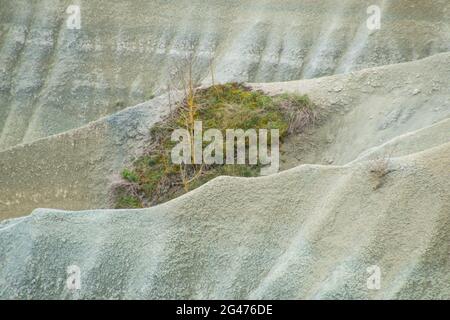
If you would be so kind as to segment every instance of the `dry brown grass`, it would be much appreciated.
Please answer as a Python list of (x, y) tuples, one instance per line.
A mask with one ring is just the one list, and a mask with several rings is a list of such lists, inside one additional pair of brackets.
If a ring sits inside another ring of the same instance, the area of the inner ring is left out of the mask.
[(303, 132), (309, 126), (314, 125), (318, 121), (319, 117), (319, 111), (317, 107), (310, 101), (309, 97), (305, 95), (301, 96), (291, 95), (286, 94), (279, 96), (283, 99), (279, 106), (286, 111), (284, 112), (288, 115), (289, 121), (288, 134), (298, 134)]
[(385, 182), (385, 178), (392, 170), (390, 167), (390, 158), (388, 157), (380, 157), (370, 162), (370, 172), (375, 181), (375, 184), (373, 188), (375, 190), (377, 190), (382, 187)]

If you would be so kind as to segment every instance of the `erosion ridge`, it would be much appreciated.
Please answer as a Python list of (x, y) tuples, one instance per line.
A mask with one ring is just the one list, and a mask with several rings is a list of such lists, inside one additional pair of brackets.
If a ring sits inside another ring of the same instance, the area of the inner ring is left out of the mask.
[[(448, 0), (318, 0), (238, 0), (121, 1), (117, 0), (0, 0), (0, 299), (446, 299), (450, 299), (450, 25)], [(172, 84), (175, 69), (191, 54), (195, 81), (204, 85), (237, 81), (270, 95), (290, 93), (308, 95), (317, 112), (317, 122), (283, 141), (280, 157), (281, 172), (263, 178), (218, 177), (184, 195), (157, 206), (136, 210), (111, 210), (110, 191), (123, 169), (151, 145), (150, 128), (172, 110), (173, 103), (184, 97)], [(73, 4), (81, 6), (81, 29), (68, 30), (66, 8)], [(381, 29), (369, 31), (366, 24), (369, 4), (381, 8)], [(80, 270), (81, 290), (68, 289), (66, 282), (70, 265)], [(380, 288), (370, 288), (367, 281), (372, 268), (380, 270)]]
[[(376, 147), (404, 134), (424, 129), (450, 117), (450, 90), (447, 84), (450, 74), (450, 54), (444, 53), (417, 61), (368, 69), (349, 74), (299, 81), (251, 85), (256, 89), (262, 89), (269, 93), (292, 92), (308, 94), (326, 115), (323, 123), (286, 144), (281, 164), (284, 169), (304, 163), (329, 164), (343, 164), (352, 161), (368, 149)], [(46, 207), (74, 210), (108, 208), (108, 187), (126, 164), (130, 162), (149, 141), (148, 128), (169, 110), (166, 97), (162, 95), (150, 101), (104, 118), (78, 129), (0, 152), (0, 219), (28, 214), (35, 208)], [(407, 154), (412, 150), (417, 152), (448, 141), (446, 127), (435, 127), (432, 136), (422, 136), (421, 145), (413, 142), (402, 148), (390, 148), (385, 154), (393, 156), (400, 152)]]
[[(255, 299), (296, 299), (315, 298), (448, 299), (450, 292), (448, 277), (450, 240), (448, 230), (450, 224), (448, 190), (450, 183), (448, 177), (450, 142), (438, 147), (404, 157), (391, 159), (391, 171), (381, 189), (374, 191), (370, 162), (364, 161), (345, 166), (303, 165), (275, 175), (259, 178), (218, 178), (195, 190), (168, 203), (147, 209), (133, 210), (102, 210), (75, 212), (40, 209), (27, 217), (7, 221), (0, 225), (0, 298), (138, 298), (172, 299), (176, 298)], [(82, 271), (82, 290), (70, 291), (65, 286), (66, 267), (75, 263)], [(382, 290), (371, 291), (366, 289), (367, 266), (380, 266), (383, 275)]]
[[(352, 71), (375, 66), (414, 60), (450, 50), (450, 3), (445, 0), (422, 1), (418, 0), (377, 1), (367, 0), (322, 1), (300, 0), (274, 1), (227, 0), (193, 1), (111, 1), (99, 0), (77, 1), (81, 11), (81, 30), (68, 30), (66, 9), (74, 1), (66, 0), (0, 0), (0, 150), (79, 127), (104, 116), (144, 101), (166, 89), (171, 70), (191, 51), (196, 58), (195, 69), (198, 80), (208, 76), (212, 56), (217, 82), (237, 81), (266, 82), (296, 80)], [(371, 33), (366, 26), (369, 5), (378, 5), (382, 11), (382, 29)]]
[[(321, 125), (304, 135), (323, 143), (316, 148), (306, 149), (298, 154), (324, 164), (304, 164), (268, 177), (250, 178), (219, 177), (181, 197), (151, 208), (136, 210), (91, 210), (74, 212), (49, 209), (37, 209), (29, 216), (3, 221), (0, 225), (0, 298), (41, 298), (173, 299), (177, 298), (254, 299), (448, 299), (450, 295), (450, 232), (449, 178), (450, 158), (448, 87), (444, 81), (448, 78), (450, 54), (441, 54), (419, 61), (365, 70), (351, 74), (293, 82), (251, 85), (272, 94), (282, 91), (309, 93), (315, 102), (328, 109), (329, 115)], [(77, 264), (82, 273), (82, 290), (72, 291), (65, 286), (67, 266)], [(367, 267), (378, 266), (382, 273), (381, 290), (367, 290)], [(373, 169), (380, 156), (387, 159), (384, 175), (374, 174)], [(327, 142), (329, 132), (334, 132), (333, 143)], [(137, 107), (126, 110), (125, 114), (141, 110)], [(328, 156), (333, 156), (336, 164), (328, 164)], [(30, 148), (13, 148), (5, 153)], [(66, 138), (66, 133), (52, 139)], [(163, 104), (164, 97), (154, 99)], [(356, 149), (349, 155), (349, 147)], [(50, 138), (35, 143), (46, 143)]]

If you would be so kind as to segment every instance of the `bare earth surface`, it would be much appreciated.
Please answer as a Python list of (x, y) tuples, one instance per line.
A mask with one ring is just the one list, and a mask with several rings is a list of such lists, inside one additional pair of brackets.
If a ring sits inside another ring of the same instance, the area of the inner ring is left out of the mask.
[[(363, 70), (355, 73), (308, 80), (281, 83), (253, 84), (254, 89), (263, 89), (270, 93), (293, 92), (308, 94), (320, 109), (323, 117), (320, 123), (305, 134), (293, 138), (284, 145), (281, 165), (284, 170), (303, 163), (318, 164), (345, 164), (380, 146), (384, 149), (379, 156), (403, 155), (424, 150), (449, 141), (448, 124), (450, 113), (450, 88), (447, 83), (450, 78), (450, 54), (446, 53), (418, 61)], [(163, 95), (150, 101), (98, 120), (84, 127), (0, 152), (0, 219), (28, 214), (35, 208), (46, 207), (73, 210), (108, 208), (108, 188), (124, 167), (142, 148), (149, 141), (148, 128), (169, 110), (167, 96)]]
[[(174, 66), (190, 52), (196, 57), (195, 72), (200, 80), (210, 72), (210, 59), (214, 57), (213, 67), (218, 81), (237, 81), (266, 82), (296, 80), (340, 73), (370, 67), (414, 60), (450, 50), (450, 2), (446, 0), (339, 0), (283, 0), (188, 0), (165, 1), (129, 0), (92, 0), (78, 1), (81, 11), (81, 30), (68, 30), (66, 9), (74, 0), (0, 0), (0, 150), (78, 127), (127, 107), (148, 100), (150, 96), (166, 89), (169, 75)], [(366, 26), (369, 5), (379, 5), (382, 11), (382, 29), (371, 33)]]
[[(442, 54), (421, 61), (366, 70), (352, 74), (306, 81), (253, 85), (270, 92), (291, 91), (307, 93), (329, 113), (321, 125), (314, 130), (319, 135), (310, 139), (326, 142), (315, 148), (305, 148), (305, 158), (328, 161), (332, 157), (337, 165), (302, 165), (272, 176), (252, 179), (221, 177), (177, 199), (156, 207), (140, 210), (101, 210), (73, 212), (39, 209), (29, 216), (3, 222), (0, 226), (0, 297), (7, 298), (310, 298), (419, 298), (448, 299), (450, 295), (450, 201), (448, 191), (450, 187), (449, 89), (445, 82), (449, 77), (449, 54)], [(66, 267), (74, 264), (82, 269), (82, 291), (70, 291), (65, 287)], [(367, 290), (367, 266), (378, 265), (382, 271), (382, 288), (377, 291)], [(388, 158), (388, 173), (380, 180), (371, 172), (379, 154)], [(329, 140), (322, 140), (328, 134), (334, 134)], [(65, 134), (55, 139), (66, 139)]]
[[(326, 298), (384, 298), (448, 299), (450, 295), (449, 267), (450, 221), (449, 192), (450, 142), (431, 149), (391, 160), (390, 167), (393, 171), (386, 176), (382, 187), (375, 191), (370, 162), (363, 161), (346, 166), (303, 165), (277, 175), (261, 178), (218, 178), (186, 195), (160, 206), (142, 210), (110, 210), (71, 212), (38, 209), (30, 216), (8, 221), (0, 225), (0, 297), (5, 298), (230, 298), (281, 298), (285, 299)], [(81, 270), (81, 291), (69, 291), (66, 286), (66, 267), (77, 264)], [(366, 288), (367, 268), (373, 265), (380, 266), (382, 273), (381, 289), (376, 292)]]
[[(72, 0), (0, 1), (0, 299), (24, 298), (193, 299), (209, 298), (226, 299), (379, 299), (450, 299), (450, 19), (449, 0), (347, 1), (322, 0), (250, 1), (219, 0), (203, 1), (82, 1), (82, 30), (67, 30), (65, 10)], [(220, 177), (168, 203), (140, 210), (110, 210), (109, 189), (120, 173), (150, 143), (149, 128), (169, 112), (169, 100), (165, 93), (170, 69), (193, 48), (196, 58), (196, 78), (208, 84), (211, 55), (217, 82), (246, 81), (253, 88), (271, 94), (291, 92), (308, 95), (320, 111), (320, 120), (301, 134), (290, 137), (281, 150), (282, 172), (267, 177), (251, 178)], [(367, 5), (378, 4), (383, 11), (382, 29), (371, 33), (366, 29)], [(81, 269), (81, 290), (66, 289), (67, 266), (76, 265)], [(381, 268), (381, 289), (367, 289), (368, 266)]]

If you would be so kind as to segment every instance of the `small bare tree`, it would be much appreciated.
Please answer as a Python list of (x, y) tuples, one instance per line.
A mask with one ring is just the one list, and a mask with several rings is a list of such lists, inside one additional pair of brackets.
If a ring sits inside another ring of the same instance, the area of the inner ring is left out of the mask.
[[(191, 150), (194, 150), (194, 126), (198, 116), (198, 111), (200, 107), (196, 101), (197, 90), (200, 85), (200, 81), (199, 74), (195, 73), (195, 69), (200, 69), (198, 60), (195, 56), (194, 48), (196, 44), (191, 40), (187, 46), (186, 54), (182, 59), (174, 63), (174, 69), (171, 73), (169, 79), (171, 83), (167, 87), (171, 89), (178, 88), (183, 92), (183, 99), (176, 105), (177, 115), (183, 121), (185, 129), (189, 132), (190, 136)], [(203, 165), (196, 165), (195, 153), (191, 153), (191, 164), (181, 164), (179, 167), (181, 183), (185, 191), (189, 191), (190, 184), (201, 176), (203, 172)], [(211, 59), (209, 67), (213, 73), (213, 65)], [(212, 80), (214, 83), (214, 77), (212, 74)], [(172, 94), (169, 92), (169, 96)]]
[(382, 155), (373, 160), (370, 161), (370, 172), (375, 180), (375, 184), (373, 189), (376, 190), (382, 187), (385, 181), (385, 177), (390, 173), (394, 171), (391, 167), (391, 161), (392, 155), (395, 149), (396, 148), (392, 148), (389, 152)]

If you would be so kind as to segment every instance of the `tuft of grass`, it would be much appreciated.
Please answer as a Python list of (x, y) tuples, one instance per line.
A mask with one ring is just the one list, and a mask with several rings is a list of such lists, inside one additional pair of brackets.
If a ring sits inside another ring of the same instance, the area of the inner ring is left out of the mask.
[(143, 208), (143, 203), (139, 195), (139, 191), (136, 183), (132, 183), (124, 181), (114, 184), (112, 191), (113, 191), (113, 197), (114, 201), (113, 205), (115, 209), (138, 208)]
[(372, 175), (375, 181), (375, 185), (373, 186), (373, 190), (377, 190), (382, 187), (385, 181), (385, 177), (392, 171), (390, 168), (390, 159), (386, 157), (382, 157), (384, 158), (379, 158), (371, 161), (370, 164), (370, 172)]
[(128, 195), (123, 195), (117, 199), (117, 203), (115, 207), (117, 209), (140, 208), (144, 208), (143, 207), (139, 199), (135, 197)]
[(282, 94), (276, 98), (286, 117), (288, 122), (288, 134), (298, 133), (302, 133), (306, 128), (312, 124), (315, 124), (318, 119), (319, 115), (318, 111), (307, 95), (302, 95)]
[(258, 91), (253, 91), (244, 85), (236, 83), (229, 83), (196, 90), (190, 90), (186, 95), (186, 99), (165, 119), (151, 128), (152, 144), (145, 153), (134, 162), (132, 170), (126, 169), (122, 171), (122, 177), (125, 181), (115, 186), (113, 191), (115, 207), (120, 208), (128, 207), (133, 208), (158, 204), (174, 198), (188, 191), (196, 188), (218, 176), (224, 175), (231, 176), (254, 177), (260, 174), (261, 165), (175, 165), (171, 163), (170, 152), (175, 143), (171, 142), (170, 138), (174, 129), (183, 128), (191, 129), (194, 120), (202, 121), (204, 131), (212, 128), (220, 130), (224, 136), (226, 129), (279, 129), (281, 145), (288, 135), (302, 132), (309, 126), (314, 124), (318, 117), (318, 113), (314, 105), (307, 96), (301, 96), (290, 94), (285, 94), (272, 97)]
[(151, 93), (146, 94), (145, 99), (147, 100), (151, 100), (155, 98), (155, 94), (154, 94), (150, 92)]
[(137, 174), (132, 171), (128, 170), (129, 169), (124, 169), (122, 172), (122, 178), (129, 182), (138, 182), (139, 178)]

